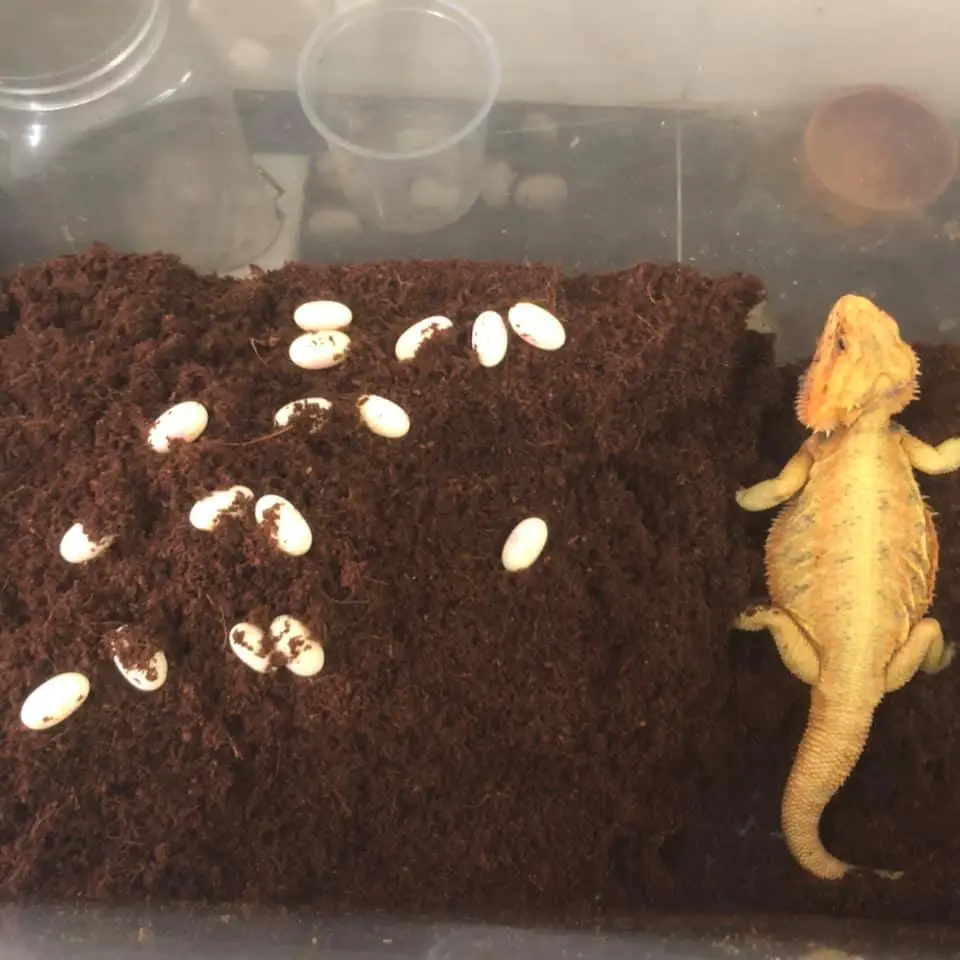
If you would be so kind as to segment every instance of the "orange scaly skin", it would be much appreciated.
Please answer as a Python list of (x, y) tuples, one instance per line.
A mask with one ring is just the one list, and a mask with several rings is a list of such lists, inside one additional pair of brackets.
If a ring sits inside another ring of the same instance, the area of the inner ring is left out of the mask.
[[(960, 438), (952, 438), (933, 448), (891, 421), (917, 394), (919, 363), (914, 351), (902, 340), (895, 320), (863, 297), (846, 294), (831, 311), (797, 397), (797, 416), (813, 433), (777, 476), (736, 493), (739, 506), (753, 512), (785, 504), (771, 526), (766, 547), (766, 576), (771, 605), (747, 610), (735, 621), (737, 629), (771, 632), (785, 666), (811, 689), (809, 720), (784, 791), (781, 820), (786, 844), (799, 865), (820, 879), (837, 879), (856, 867), (828, 853), (820, 837), (820, 819), (826, 806), (851, 773), (864, 748), (875, 711), (883, 696), (904, 686), (918, 670), (935, 674), (953, 659), (954, 645), (945, 643), (939, 623), (926, 615), (933, 598), (938, 562), (938, 542), (933, 520), (913, 473), (943, 474), (960, 468)], [(887, 870), (875, 871), (891, 878), (901, 874)]]

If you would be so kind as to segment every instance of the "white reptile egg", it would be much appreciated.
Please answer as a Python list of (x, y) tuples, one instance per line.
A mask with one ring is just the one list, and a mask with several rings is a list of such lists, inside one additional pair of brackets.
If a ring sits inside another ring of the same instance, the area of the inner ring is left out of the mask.
[(198, 500), (191, 508), (189, 518), (190, 524), (197, 529), (209, 532), (213, 530), (225, 514), (239, 514), (247, 504), (254, 496), (253, 491), (243, 485), (235, 485), (227, 489), (218, 490)]
[(336, 331), (345, 329), (352, 323), (353, 315), (350, 307), (338, 301), (328, 300), (314, 300), (302, 304), (294, 310), (293, 319), (295, 324), (301, 329), (308, 332), (331, 331)]
[(131, 685), (144, 692), (152, 692), (160, 689), (166, 681), (168, 673), (168, 661), (163, 651), (156, 651), (146, 666), (130, 668), (124, 665), (119, 655), (113, 658), (115, 664), (120, 672)]
[(402, 362), (412, 360), (422, 345), (431, 337), (439, 331), (451, 329), (453, 325), (451, 320), (444, 316), (431, 316), (416, 322), (409, 327), (398, 337), (395, 347), (395, 357)]
[(246, 622), (240, 622), (231, 627), (229, 634), (229, 645), (237, 657), (248, 667), (258, 673), (265, 674), (276, 669), (270, 662), (269, 655), (261, 655), (263, 636), (263, 630), (253, 624)]
[(312, 544), (312, 533), (308, 523), (296, 507), (283, 497), (271, 494), (263, 496), (257, 501), (254, 508), (257, 522), (261, 524), (265, 522), (268, 511), (274, 510), (275, 522), (274, 539), (279, 549), (292, 556), (301, 556), (308, 552)]
[(81, 523), (75, 523), (66, 532), (61, 539), (59, 549), (61, 557), (67, 562), (73, 564), (80, 564), (88, 562), (106, 551), (116, 538), (109, 535), (93, 542), (87, 535)]
[(516, 334), (528, 344), (545, 351), (554, 351), (563, 346), (566, 340), (565, 326), (551, 313), (538, 305), (528, 302), (519, 302), (512, 307), (508, 313), (508, 322)]
[(288, 615), (281, 615), (273, 620), (269, 629), (271, 636), (275, 642), (275, 649), (287, 658), (286, 668), (297, 676), (304, 677), (314, 676), (322, 670), (325, 660), (324, 650), (316, 640), (308, 627), (300, 621)]
[(67, 672), (52, 677), (33, 690), (25, 700), (21, 708), (20, 717), (22, 724), (29, 729), (38, 731), (48, 729), (62, 722), (77, 710), (87, 699), (90, 689), (89, 681), (84, 675), (74, 672)]
[[(329, 400), (319, 397), (309, 397), (290, 402), (279, 409), (274, 416), (274, 423), (279, 428), (283, 428), (289, 425), (295, 414), (310, 408), (310, 413), (325, 413), (332, 409), (332, 404)], [(318, 432), (322, 427), (322, 420), (316, 419), (311, 425), (311, 432)]]
[(517, 572), (528, 568), (539, 558), (546, 544), (548, 536), (548, 529), (544, 519), (537, 517), (529, 517), (519, 523), (511, 532), (503, 545), (501, 558), (504, 568), (509, 572)]
[(208, 425), (208, 413), (203, 404), (195, 401), (187, 401), (177, 404), (167, 410), (156, 419), (148, 434), (148, 443), (157, 453), (168, 453), (172, 439), (191, 443), (202, 434)]
[(345, 332), (335, 330), (301, 334), (291, 344), (288, 351), (290, 360), (299, 367), (310, 370), (321, 370), (331, 368), (343, 362), (350, 347), (350, 338)]
[(129, 643), (125, 636), (129, 628), (126, 624), (115, 629), (111, 647), (113, 661), (124, 678), (134, 687), (144, 692), (152, 692), (158, 690), (165, 683), (168, 673), (168, 663), (165, 655), (161, 650), (156, 650), (145, 665), (128, 666), (129, 657), (123, 655), (129, 653)]
[(471, 345), (477, 356), (478, 360), (483, 367), (490, 368), (497, 366), (505, 357), (508, 346), (508, 333), (506, 325), (498, 312), (488, 310), (481, 313), (474, 322), (471, 337)]
[(386, 438), (397, 439), (406, 435), (410, 428), (410, 419), (406, 412), (397, 404), (385, 398), (375, 395), (365, 395), (359, 399), (357, 405), (359, 414), (363, 422), (373, 433)]

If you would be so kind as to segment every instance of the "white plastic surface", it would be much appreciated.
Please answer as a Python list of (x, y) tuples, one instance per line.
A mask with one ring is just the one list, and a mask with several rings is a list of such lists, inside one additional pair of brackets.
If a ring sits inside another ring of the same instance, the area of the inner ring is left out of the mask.
[[(835, 85), (874, 80), (918, 88), (947, 105), (960, 106), (960, 85), (956, 81), (956, 53), (960, 36), (960, 7), (948, 0), (931, 0), (920, 7), (909, 0), (870, 3), (865, 0), (724, 0), (674, 0), (669, 4), (648, 0), (596, 0), (590, 4), (568, 0), (465, 0), (464, 6), (487, 26), (499, 47), (504, 69), (502, 99), (602, 105), (628, 105), (687, 101), (693, 104), (730, 102), (763, 106), (802, 98)], [(191, 0), (191, 9), (232, 60), (239, 84), (278, 89), (293, 89), (293, 64), (305, 33), (317, 20), (356, 5), (359, 0), (275, 0), (266, 18), (260, 0)], [(257, 56), (251, 55), (251, 42), (258, 44)]]

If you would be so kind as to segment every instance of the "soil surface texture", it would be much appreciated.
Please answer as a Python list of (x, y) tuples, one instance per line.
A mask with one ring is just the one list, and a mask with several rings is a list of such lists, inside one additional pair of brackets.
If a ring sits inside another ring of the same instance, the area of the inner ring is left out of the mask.
[[(881, 705), (864, 757), (826, 814), (823, 834), (831, 851), (858, 862), (907, 870), (896, 883), (865, 875), (822, 884), (797, 868), (778, 834), (781, 791), (806, 719), (808, 692), (781, 664), (769, 635), (731, 633), (730, 621), (749, 601), (763, 598), (762, 546), (770, 515), (747, 515), (734, 504), (735, 489), (776, 472), (804, 436), (791, 411), (798, 369), (775, 367), (772, 340), (746, 330), (746, 315), (765, 293), (752, 276), (709, 277), (687, 267), (641, 264), (617, 274), (565, 277), (556, 268), (447, 261), (288, 267), (246, 280), (199, 276), (172, 257), (119, 255), (102, 248), (24, 268), (0, 283), (0, 898), (106, 902), (177, 901), (292, 905), (569, 924), (653, 910), (800, 912), (922, 920), (960, 919), (960, 664), (937, 677), (920, 676)], [(314, 545), (300, 558), (281, 553), (249, 509), (205, 533), (187, 522), (192, 504), (208, 492), (237, 484), (288, 498), (311, 524)], [(265, 627), (281, 613), (303, 620), (323, 642), (327, 663), (316, 677), (254, 672), (232, 653), (226, 633), (241, 620)], [(553, 309), (566, 325), (566, 345), (550, 353), (513, 335), (503, 364), (485, 370), (470, 351), (470, 324), (483, 309), (505, 312), (520, 299)], [(921, 347), (922, 395), (901, 420), (932, 443), (960, 430), (960, 348)], [(317, 297), (342, 300), (355, 311), (345, 363), (309, 372), (290, 363), (294, 308)], [(960, 639), (960, 477), (922, 478), (941, 532), (941, 573), (934, 611), (949, 638)], [(32, 688), (62, 670), (87, 674), (91, 696), (69, 719), (42, 733), (23, 728), (18, 711)], [(145, 442), (150, 423), (175, 401), (205, 403), (210, 422), (200, 439), (159, 455)], [(123, 624), (135, 653), (166, 652), (170, 676), (158, 692), (137, 691), (112, 663), (110, 636)], [(500, 549), (514, 525), (532, 514), (546, 519), (550, 539), (536, 564), (519, 574), (503, 570)], [(406, 409), (412, 428), (401, 440), (376, 436), (357, 420), (356, 400), (374, 392)], [(115, 540), (102, 556), (79, 566), (60, 559), (60, 538), (73, 523)], [(414, 321), (439, 313), (455, 321), (406, 364), (394, 359), (395, 340)], [(307, 395), (333, 402), (325, 421), (274, 428), (277, 409)]]

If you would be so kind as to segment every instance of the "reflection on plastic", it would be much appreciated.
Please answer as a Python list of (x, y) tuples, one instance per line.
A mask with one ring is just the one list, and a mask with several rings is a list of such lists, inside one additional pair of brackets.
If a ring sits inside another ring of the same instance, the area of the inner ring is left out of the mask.
[(443, 0), (374, 0), (351, 8), (318, 27), (302, 51), (298, 67), (298, 95), (307, 118), (326, 142), (340, 187), (350, 207), (368, 223), (387, 231), (421, 234), (454, 223), (472, 207), (480, 193), (485, 159), (488, 116), (500, 87), (500, 62), (493, 40), (482, 25), (462, 9)]
[(162, 249), (177, 254), (198, 270), (226, 270), (249, 263), (272, 244), (281, 226), (275, 198), (258, 172), (243, 137), (230, 90), (210, 51), (192, 28), (183, 11), (168, 0), (101, 0), (83, 5), (57, 0), (50, 24), (18, 0), (13, 8), (49, 70), (46, 77), (0, 76), (0, 137), (9, 144), (8, 170), (0, 172), (0, 185), (17, 201), (50, 254), (74, 252), (97, 240), (131, 253)]

